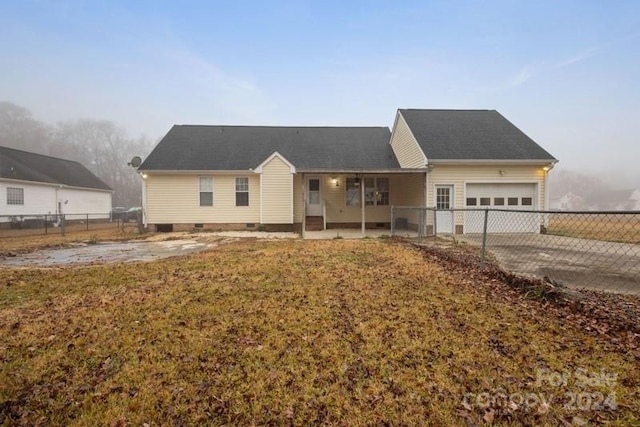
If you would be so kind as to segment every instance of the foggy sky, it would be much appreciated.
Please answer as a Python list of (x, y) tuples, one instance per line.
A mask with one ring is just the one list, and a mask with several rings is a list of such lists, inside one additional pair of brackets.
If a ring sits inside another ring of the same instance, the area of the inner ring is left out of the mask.
[(110, 119), (122, 125), (132, 134), (160, 138), (174, 124), (363, 125), (392, 126), (396, 108), (427, 108), (496, 109), (560, 160), (559, 168), (601, 175), (618, 186), (640, 188), (640, 84), (640, 2), (419, 2), (238, 2), (224, 3), (28, 1), (4, 2), (0, 7), (0, 98), (30, 109), (37, 119), (52, 122), (82, 118)]

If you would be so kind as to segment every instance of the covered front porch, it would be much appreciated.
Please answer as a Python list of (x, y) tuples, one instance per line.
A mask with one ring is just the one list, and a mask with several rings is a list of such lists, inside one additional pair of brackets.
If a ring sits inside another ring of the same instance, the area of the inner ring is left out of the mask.
[(408, 206), (425, 206), (426, 170), (390, 170), (386, 171), (339, 172), (311, 171), (296, 174), (293, 185), (300, 190), (295, 191), (295, 222), (301, 223), (302, 238), (349, 238), (369, 236), (375, 237), (390, 233), (391, 225), (391, 207), (395, 205)]

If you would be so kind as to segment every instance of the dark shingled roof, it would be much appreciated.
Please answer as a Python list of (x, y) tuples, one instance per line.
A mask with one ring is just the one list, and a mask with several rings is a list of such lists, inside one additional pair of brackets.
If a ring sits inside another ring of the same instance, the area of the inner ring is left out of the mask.
[(243, 170), (254, 169), (272, 154), (277, 151), (299, 170), (341, 170), (396, 169), (400, 167), (389, 144), (390, 130), (386, 127), (291, 127), (175, 125), (159, 143), (141, 165), (139, 170)]
[(59, 184), (69, 186), (112, 191), (112, 189), (81, 164), (77, 162), (43, 155), (0, 146), (0, 178), (20, 180), (52, 184)]
[(554, 161), (555, 158), (495, 110), (441, 110), (399, 109), (401, 113), (429, 161), (434, 160), (535, 160)]

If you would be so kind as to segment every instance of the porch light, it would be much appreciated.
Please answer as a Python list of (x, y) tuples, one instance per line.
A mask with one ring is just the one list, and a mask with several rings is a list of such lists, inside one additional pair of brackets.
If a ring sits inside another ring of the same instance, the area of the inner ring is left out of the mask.
[(147, 174), (144, 173), (141, 175), (143, 179), (146, 179), (147, 178)]
[(339, 187), (339, 179), (337, 178), (331, 178), (331, 182), (335, 187)]

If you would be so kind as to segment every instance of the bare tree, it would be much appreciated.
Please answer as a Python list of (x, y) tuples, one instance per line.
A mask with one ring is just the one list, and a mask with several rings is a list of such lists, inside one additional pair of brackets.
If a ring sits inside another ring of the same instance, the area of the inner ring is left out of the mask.
[(83, 119), (59, 123), (54, 127), (34, 119), (29, 110), (9, 102), (0, 102), (0, 145), (77, 161), (86, 167), (107, 184), (114, 189), (113, 206), (141, 206), (141, 177), (127, 164), (133, 156), (144, 156), (151, 149), (151, 142), (148, 138), (142, 137), (135, 139), (129, 137), (124, 129), (112, 122), (104, 120)]
[(128, 137), (123, 129), (112, 122), (103, 120), (82, 119), (72, 122), (58, 123), (55, 139), (70, 144), (74, 150), (66, 156), (82, 163), (115, 190), (113, 204), (118, 206), (141, 205), (141, 187), (140, 178), (133, 168), (128, 166), (128, 162), (133, 156), (145, 153), (149, 150), (150, 142), (145, 138), (132, 139)]
[(51, 154), (51, 151), (56, 149), (50, 145), (51, 137), (53, 131), (52, 127), (45, 124), (33, 118), (32, 114), (29, 110), (9, 102), (0, 102), (0, 145), (12, 148), (44, 154)]

